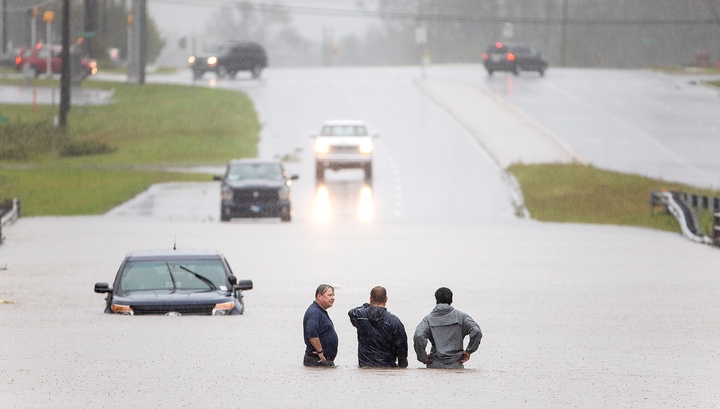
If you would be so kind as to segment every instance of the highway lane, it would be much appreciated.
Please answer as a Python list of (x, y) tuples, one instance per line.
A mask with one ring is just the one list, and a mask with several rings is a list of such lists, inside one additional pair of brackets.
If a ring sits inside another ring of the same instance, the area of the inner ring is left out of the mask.
[(492, 78), (476, 66), (431, 67), (428, 76), (458, 80), (480, 86), (536, 122), (538, 126), (558, 136), (585, 162), (602, 168), (625, 173), (631, 173), (708, 188), (720, 188), (720, 165), (715, 154), (720, 151), (720, 142), (717, 137), (720, 133), (720, 90), (701, 85), (699, 80), (713, 78), (694, 74), (670, 74), (641, 70), (588, 70), (551, 68), (543, 79), (533, 72), (524, 72), (517, 77), (507, 73), (496, 73)]
[[(298, 161), (287, 165), (302, 177), (295, 187), (295, 213), (299, 220), (311, 216), (315, 219), (356, 218), (368, 206), (374, 220), (477, 220), (515, 217), (511, 192), (501, 172), (477, 144), (471, 135), (435, 104), (422, 96), (415, 84), (415, 69), (399, 68), (318, 70), (314, 69), (268, 71), (261, 82), (222, 82), (224, 87), (236, 87), (248, 93), (255, 103), (263, 126), (258, 152), (261, 157), (292, 156)], [(319, 131), (320, 124), (326, 119), (363, 119), (379, 134), (374, 160), (374, 180), (370, 186), (364, 186), (361, 171), (328, 171), (325, 186), (316, 187), (314, 177), (313, 144), (310, 133)], [(372, 195), (371, 204), (362, 204), (363, 196)], [(321, 215), (318, 207), (326, 207), (328, 214)], [(325, 193), (322, 189), (327, 189), (327, 204), (322, 203)]]

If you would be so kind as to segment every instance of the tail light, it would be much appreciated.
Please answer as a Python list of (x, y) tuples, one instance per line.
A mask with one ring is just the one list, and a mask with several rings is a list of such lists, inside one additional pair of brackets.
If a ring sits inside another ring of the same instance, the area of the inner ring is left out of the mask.
[(506, 55), (508, 61), (514, 61), (516, 58), (514, 54), (510, 52), (509, 51)]

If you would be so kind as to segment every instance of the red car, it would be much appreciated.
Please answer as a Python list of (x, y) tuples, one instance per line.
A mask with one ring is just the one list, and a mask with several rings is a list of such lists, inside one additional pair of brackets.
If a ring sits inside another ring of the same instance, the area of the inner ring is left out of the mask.
[[(24, 66), (28, 65), (28, 68), (34, 72), (35, 77), (47, 72), (47, 65), (48, 57), (50, 57), (50, 67), (53, 75), (61, 73), (62, 60), (61, 55), (62, 47), (58, 45), (50, 45), (38, 44), (34, 47), (28, 47), (22, 48), (15, 60), (15, 67), (17, 71), (22, 71)], [(86, 58), (81, 58), (82, 74), (84, 78), (97, 73), (97, 63), (94, 59)]]

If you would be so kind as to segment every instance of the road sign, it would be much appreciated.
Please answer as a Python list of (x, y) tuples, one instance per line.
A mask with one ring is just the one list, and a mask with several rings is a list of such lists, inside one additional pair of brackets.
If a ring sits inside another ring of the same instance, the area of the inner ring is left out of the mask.
[(89, 31), (82, 31), (78, 33), (78, 37), (89, 38), (94, 38), (95, 36), (95, 32)]

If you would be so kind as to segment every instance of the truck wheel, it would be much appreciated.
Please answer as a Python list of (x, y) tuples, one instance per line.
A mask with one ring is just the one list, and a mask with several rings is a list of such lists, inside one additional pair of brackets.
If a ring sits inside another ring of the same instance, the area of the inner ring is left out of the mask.
[(228, 74), (227, 68), (223, 65), (218, 65), (216, 73), (218, 78), (225, 78)]
[(220, 218), (221, 222), (226, 222), (230, 220), (229, 214), (228, 213), (230, 212), (226, 212), (226, 208), (222, 207), (221, 206), (220, 213)]
[(322, 163), (316, 162), (316, 179), (319, 180), (324, 180), (324, 176), (325, 170), (324, 166)]
[(288, 206), (287, 206), (283, 208), (283, 209), (280, 217), (282, 222), (290, 222), (292, 218), (291, 213), (290, 207)]
[(262, 69), (263, 68), (259, 65), (255, 65), (251, 70), (251, 72), (252, 78), (256, 79), (260, 77)]
[(372, 174), (372, 164), (368, 164), (364, 166), (365, 180), (368, 181), (372, 180), (373, 175)]
[(196, 79), (200, 79), (202, 78), (204, 73), (203, 71), (202, 71), (197, 70), (193, 71), (193, 78)]

